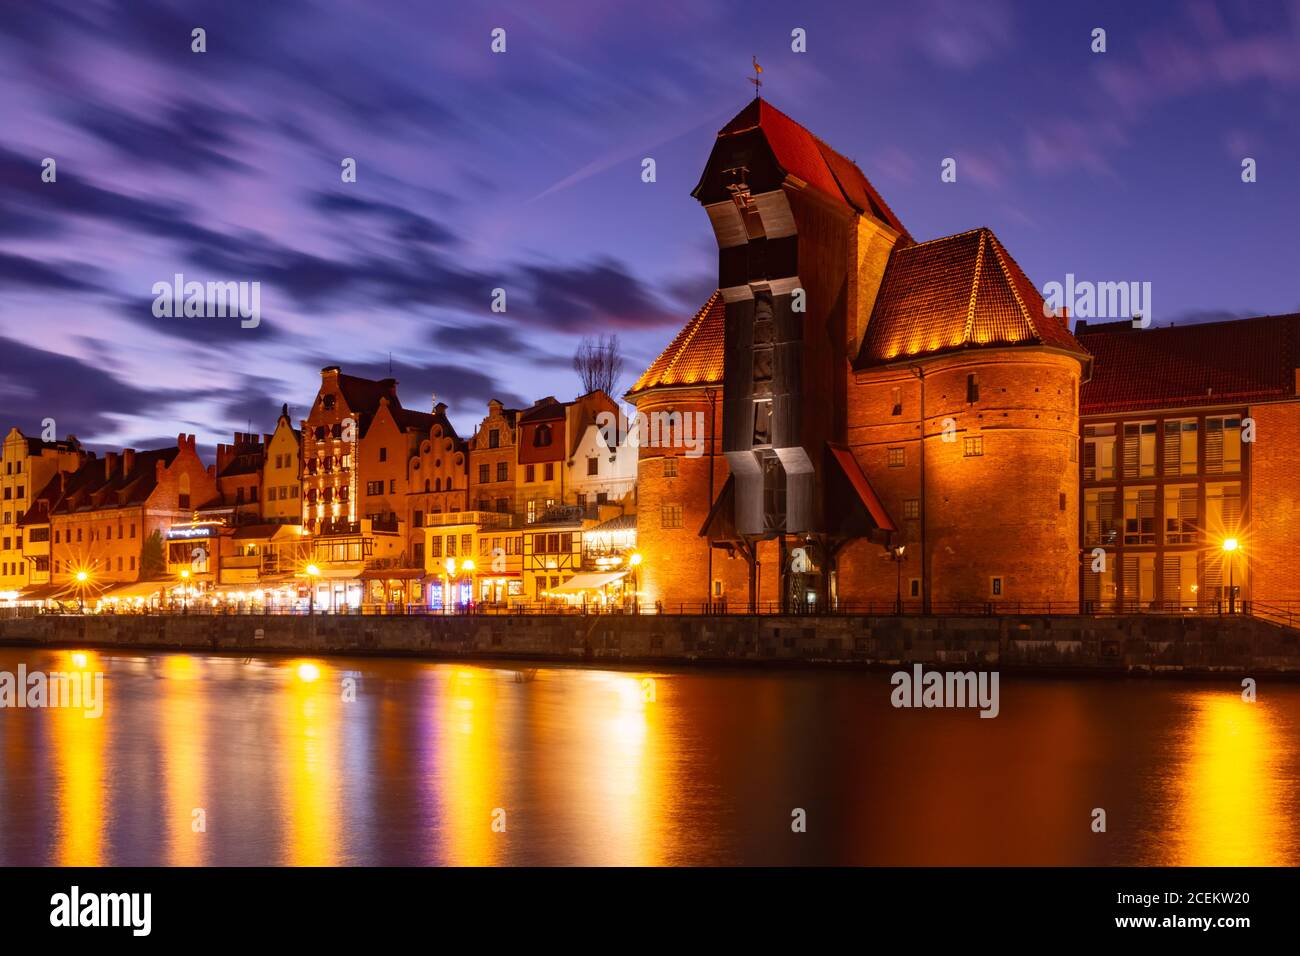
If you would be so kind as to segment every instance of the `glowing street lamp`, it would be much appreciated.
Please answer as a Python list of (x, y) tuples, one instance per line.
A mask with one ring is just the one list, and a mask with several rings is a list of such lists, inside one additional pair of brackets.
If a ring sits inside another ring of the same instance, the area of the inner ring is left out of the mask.
[(906, 560), (905, 555), (905, 545), (900, 545), (890, 551), (892, 559), (896, 562), (897, 571), (896, 614), (902, 615), (902, 603), (901, 580), (902, 563)]
[(639, 609), (639, 598), (638, 569), (643, 561), (643, 555), (638, 551), (634, 551), (628, 555), (627, 562), (632, 574), (633, 600), (633, 608), (635, 614)]
[(1229, 613), (1235, 613), (1234, 557), (1234, 553), (1240, 549), (1238, 539), (1230, 537), (1223, 541), (1222, 548), (1225, 553), (1225, 558), (1229, 566)]
[(75, 578), (78, 583), (79, 605), (79, 612), (84, 612), (84, 595), (85, 589), (90, 577), (89, 573), (84, 569), (76, 572)]
[(314, 615), (314, 598), (316, 590), (316, 580), (320, 574), (320, 569), (313, 563), (309, 563), (304, 569), (309, 579), (309, 613)]

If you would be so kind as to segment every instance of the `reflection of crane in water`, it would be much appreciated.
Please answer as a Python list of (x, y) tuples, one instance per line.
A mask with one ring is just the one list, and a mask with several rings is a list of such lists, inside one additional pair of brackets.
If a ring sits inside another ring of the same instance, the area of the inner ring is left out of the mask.
[(535, 680), (538, 672), (538, 668), (527, 668), (514, 672), (514, 683), (522, 683), (531, 682)]

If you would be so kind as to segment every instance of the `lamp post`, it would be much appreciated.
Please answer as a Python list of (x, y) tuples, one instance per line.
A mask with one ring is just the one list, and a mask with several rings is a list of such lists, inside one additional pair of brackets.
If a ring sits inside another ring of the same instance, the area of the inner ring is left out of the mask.
[(456, 564), (454, 558), (449, 557), (444, 560), (444, 569), (446, 573), (446, 579), (443, 588), (444, 592), (443, 613), (453, 613), (455, 606), (455, 586)]
[(1225, 559), (1228, 563), (1229, 569), (1229, 614), (1235, 613), (1234, 557), (1239, 547), (1239, 541), (1235, 538), (1228, 538), (1223, 541), (1222, 548), (1225, 553)]
[(902, 564), (905, 559), (905, 545), (901, 545), (891, 549), (891, 557), (895, 561), (897, 570), (896, 607), (896, 614), (901, 616), (902, 612), (901, 574)]
[(309, 579), (309, 614), (314, 614), (314, 597), (316, 589), (316, 580), (320, 573), (319, 568), (313, 563), (306, 565), (305, 572)]
[(78, 583), (79, 605), (79, 613), (84, 613), (84, 592), (86, 584), (89, 579), (89, 573), (85, 570), (80, 570), (76, 572), (75, 577)]
[(190, 574), (189, 569), (182, 569), (179, 575), (181, 579), (182, 605), (182, 614), (187, 613), (187, 599), (188, 581)]
[(639, 613), (639, 598), (638, 569), (643, 560), (642, 553), (635, 551), (628, 556), (628, 565), (631, 570), (633, 593), (633, 609), (634, 613)]
[(466, 558), (462, 563), (461, 570), (467, 583), (470, 585), (470, 601), (465, 603), (472, 603), (473, 599), (473, 582), (472, 575), (476, 566), (474, 560)]

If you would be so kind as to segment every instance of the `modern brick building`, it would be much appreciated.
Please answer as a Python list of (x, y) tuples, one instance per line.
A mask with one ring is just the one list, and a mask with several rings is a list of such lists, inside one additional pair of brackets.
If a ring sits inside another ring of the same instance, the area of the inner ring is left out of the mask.
[(1083, 457), (1079, 534), (1084, 556), (1080, 595), (1101, 609), (1199, 608), (1228, 602), (1230, 581), (1238, 598), (1266, 604), (1300, 600), (1300, 526), (1300, 471), (1295, 442), (1300, 430), (1300, 315), (1283, 315), (1172, 327), (1134, 328), (1131, 322), (1077, 325), (1076, 334), (1095, 359), (1095, 374), (1082, 390)]

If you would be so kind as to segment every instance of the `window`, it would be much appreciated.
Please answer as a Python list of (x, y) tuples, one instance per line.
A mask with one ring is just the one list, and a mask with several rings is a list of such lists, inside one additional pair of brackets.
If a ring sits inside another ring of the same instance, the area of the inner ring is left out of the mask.
[(387, 448), (382, 446), (379, 450), (379, 454), (378, 459), (381, 462), (387, 462)]
[(676, 457), (665, 457), (663, 460), (663, 477), (678, 477), (678, 461)]
[(1118, 536), (1118, 530), (1116, 513), (1117, 505), (1117, 493), (1113, 490), (1096, 490), (1090, 489), (1085, 492), (1085, 528), (1084, 532), (1085, 544), (1089, 546), (1114, 544)]
[(429, 538), (429, 553), (431, 558), (442, 558), (442, 540), (441, 536), (433, 536)]
[(1164, 490), (1164, 508), (1165, 540), (1166, 544), (1191, 544), (1195, 542), (1198, 504), (1198, 495), (1196, 486), (1167, 486)]
[(535, 465), (529, 464), (525, 466), (525, 483), (531, 483), (536, 481), (536, 469)]
[(984, 453), (982, 436), (964, 437), (964, 457), (975, 457), (982, 456)]
[(1241, 419), (1237, 417), (1215, 417), (1206, 419), (1206, 471), (1211, 474), (1236, 472), (1240, 470), (1241, 458)]
[(472, 554), (472, 534), (461, 534), (461, 544), (460, 546), (462, 554), (468, 556)]
[(995, 576), (990, 579), (990, 596), (995, 597), (1000, 597), (1004, 595), (1003, 578), (1000, 576)]
[(507, 498), (497, 498), (495, 501), (495, 511), (502, 513), (507, 513), (509, 510), (509, 503)]
[(534, 441), (533, 443), (535, 447), (543, 447), (550, 446), (553, 441), (552, 429), (550, 425), (542, 424), (536, 427), (534, 434)]
[(1139, 422), (1137, 423), (1125, 423), (1123, 427), (1123, 442), (1124, 456), (1123, 469), (1124, 477), (1129, 478), (1155, 476), (1156, 440), (1156, 422)]
[(1062, 492), (1059, 495), (1059, 510), (1064, 511), (1067, 509), (1067, 497), (1066, 493)]
[(480, 463), (478, 470), (478, 480), (480, 484), (484, 484), (489, 483), (491, 472), (490, 463)]
[(683, 519), (682, 510), (682, 505), (678, 503), (670, 504), (666, 503), (661, 505), (661, 527), (667, 529), (672, 529), (681, 528)]
[(508, 463), (503, 461), (497, 463), (496, 468), (496, 481), (501, 482), (509, 481)]
[(544, 480), (549, 482), (554, 480), (554, 463), (549, 462), (544, 464)]
[(489, 430), (488, 439), (488, 447), (494, 449), (500, 447), (500, 430), (495, 428)]
[(422, 527), (424, 522), (424, 514), (423, 510), (414, 510), (412, 518), (412, 523), (413, 527)]
[(536, 499), (528, 499), (526, 506), (526, 519), (529, 524), (536, 520), (537, 504)]
[(980, 397), (978, 375), (973, 373), (967, 375), (967, 390), (966, 401), (970, 404), (979, 403)]
[(455, 557), (457, 554), (457, 536), (454, 534), (446, 535), (446, 555), (449, 557)]
[[(390, 479), (389, 486), (389, 493), (392, 494), (396, 493), (396, 483), (395, 479)], [(450, 490), (450, 478), (447, 485)], [(382, 487), (382, 481), (381, 484)]]
[(1116, 442), (1114, 425), (1085, 426), (1084, 433), (1084, 479), (1089, 481), (1094, 480), (1113, 480), (1116, 476)]
[(909, 578), (909, 597), (913, 598), (917, 598), (921, 596), (921, 580), (918, 578)]
[(587, 476), (595, 476), (599, 474), (599, 458), (594, 456), (587, 457)]
[(1125, 488), (1124, 493), (1124, 544), (1155, 544), (1155, 488)]
[(331, 410), (335, 408), (336, 404), (336, 395), (332, 394), (326, 394), (322, 396), (322, 407), (326, 410)]
[(1206, 485), (1206, 531), (1210, 544), (1217, 549), (1224, 538), (1236, 536), (1240, 533), (1241, 505), (1241, 486), (1236, 483), (1215, 483)]
[(905, 463), (905, 450), (901, 447), (892, 447), (888, 449), (888, 467), (895, 468), (903, 467)]
[(366, 494), (370, 496), (383, 494), (383, 481), (368, 481), (366, 484)]
[(920, 512), (920, 500), (914, 498), (904, 500), (904, 519), (915, 519), (919, 518)]
[(902, 392), (901, 387), (895, 387), (892, 391), (892, 406), (891, 415), (898, 416), (902, 414)]
[(1164, 423), (1163, 474), (1168, 475), (1193, 475), (1197, 473), (1198, 456), (1197, 447), (1198, 433), (1197, 420), (1169, 420)]

